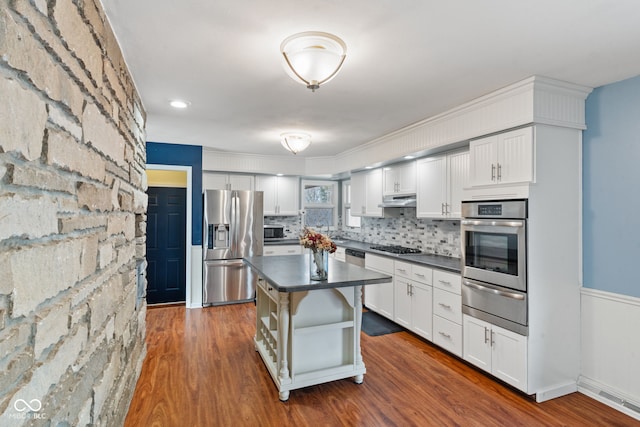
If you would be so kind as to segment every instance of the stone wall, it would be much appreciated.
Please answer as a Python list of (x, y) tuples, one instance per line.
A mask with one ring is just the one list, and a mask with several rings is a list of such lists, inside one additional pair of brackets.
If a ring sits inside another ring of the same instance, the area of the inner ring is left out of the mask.
[(145, 354), (145, 305), (136, 285), (144, 286), (144, 276), (135, 274), (145, 257), (145, 223), (146, 199), (144, 131), (145, 114), (118, 45), (98, 0), (0, 0), (0, 425), (122, 425)]

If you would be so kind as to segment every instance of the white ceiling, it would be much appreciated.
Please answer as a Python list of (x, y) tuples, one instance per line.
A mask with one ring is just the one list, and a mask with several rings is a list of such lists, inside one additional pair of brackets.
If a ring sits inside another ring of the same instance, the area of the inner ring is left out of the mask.
[[(306, 131), (312, 135), (313, 144), (299, 156), (332, 156), (527, 77), (538, 75), (592, 87), (596, 87), (640, 74), (640, 0), (454, 0), (450, 1), (416, 0), (101, 0), (147, 111), (147, 141), (199, 145), (229, 152), (287, 155), (278, 139), (283, 131)], [(347, 58), (338, 76), (314, 93), (292, 80), (283, 69), (279, 46), (287, 36), (304, 31), (326, 31), (340, 36), (348, 46)], [(178, 98), (191, 102), (188, 110), (174, 110), (168, 101)]]

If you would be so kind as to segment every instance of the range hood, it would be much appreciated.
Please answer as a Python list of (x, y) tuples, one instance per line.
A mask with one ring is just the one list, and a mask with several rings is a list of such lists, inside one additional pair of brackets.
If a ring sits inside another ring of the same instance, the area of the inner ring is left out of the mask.
[(416, 197), (415, 193), (410, 195), (396, 196), (385, 196), (382, 203), (378, 206), (384, 208), (416, 208)]

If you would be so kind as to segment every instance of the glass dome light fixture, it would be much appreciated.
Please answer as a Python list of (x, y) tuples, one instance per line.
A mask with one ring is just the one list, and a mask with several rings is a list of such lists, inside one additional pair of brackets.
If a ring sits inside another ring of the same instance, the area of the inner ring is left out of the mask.
[(309, 134), (298, 132), (287, 132), (280, 135), (281, 139), (281, 143), (283, 147), (294, 154), (294, 155), (306, 149), (311, 143), (311, 137)]
[(329, 81), (337, 74), (345, 60), (347, 50), (346, 45), (342, 39), (330, 33), (309, 31), (295, 34), (285, 39), (281, 44), (280, 49), (286, 63), (285, 71), (295, 80), (305, 85), (314, 92), (323, 84)]

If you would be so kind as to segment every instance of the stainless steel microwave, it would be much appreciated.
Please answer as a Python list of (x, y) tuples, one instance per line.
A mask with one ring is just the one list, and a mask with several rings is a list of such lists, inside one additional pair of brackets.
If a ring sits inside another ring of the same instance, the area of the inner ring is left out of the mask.
[(284, 225), (271, 224), (269, 225), (264, 225), (264, 238), (265, 240), (270, 239), (280, 239), (284, 238)]

